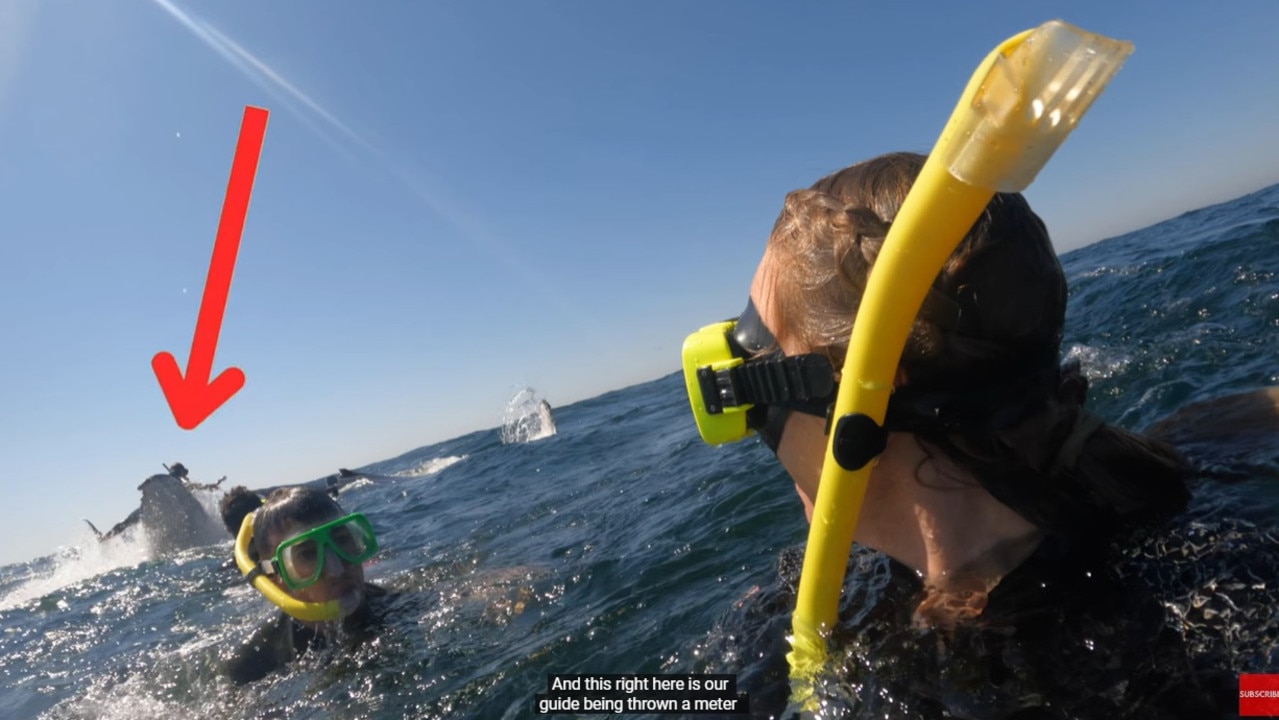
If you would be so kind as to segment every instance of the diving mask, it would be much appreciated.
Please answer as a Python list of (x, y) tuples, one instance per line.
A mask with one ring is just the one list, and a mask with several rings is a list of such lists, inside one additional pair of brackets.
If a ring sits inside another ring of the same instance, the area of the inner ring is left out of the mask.
[(832, 365), (825, 356), (813, 353), (785, 357), (750, 300), (744, 311), (737, 319), (708, 325), (689, 335), (682, 346), (682, 361), (686, 388), (694, 418), (702, 439), (711, 446), (738, 441), (756, 432), (775, 453), (789, 411), (797, 411), (827, 419), (838, 390)]
[(368, 520), (360, 513), (353, 513), (289, 538), (279, 544), (272, 559), (260, 563), (265, 574), (277, 575), (290, 590), (298, 590), (314, 584), (321, 577), (330, 548), (340, 560), (350, 564), (359, 564), (376, 554), (379, 548), (375, 534)]

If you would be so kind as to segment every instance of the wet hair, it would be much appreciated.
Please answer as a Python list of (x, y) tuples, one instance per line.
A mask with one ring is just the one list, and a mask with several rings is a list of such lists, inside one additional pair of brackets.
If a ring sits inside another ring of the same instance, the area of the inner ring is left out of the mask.
[(288, 524), (318, 525), (345, 515), (345, 511), (331, 496), (322, 491), (305, 487), (292, 487), (274, 490), (253, 517), (253, 541), (252, 550), (258, 559), (270, 557), (276, 548), (271, 543), (272, 537), (284, 533)]
[[(1045, 226), (1020, 194), (997, 193), (941, 269), (931, 289), (945, 301), (925, 303), (913, 326), (899, 364), (910, 392), (965, 398), (978, 412), (961, 426), (921, 426), (911, 429), (928, 452), (939, 452), (970, 473), (994, 497), (1036, 525), (1053, 532), (1097, 538), (1128, 523), (1165, 517), (1183, 509), (1188, 500), (1186, 462), (1168, 445), (1097, 421), (1083, 410), (1088, 384), (1077, 364), (1059, 365), (1067, 296), (1066, 280)], [(773, 289), (779, 336), (793, 338), (842, 367), (853, 322), (871, 270), (893, 221), (927, 157), (913, 153), (891, 153), (846, 168), (788, 195), (767, 244), (776, 269)]]
[(228, 532), (233, 536), (237, 536), (242, 525), (244, 517), (255, 510), (263, 504), (264, 500), (258, 493), (249, 490), (243, 486), (236, 486), (226, 493), (220, 501), (219, 508), (221, 517)]

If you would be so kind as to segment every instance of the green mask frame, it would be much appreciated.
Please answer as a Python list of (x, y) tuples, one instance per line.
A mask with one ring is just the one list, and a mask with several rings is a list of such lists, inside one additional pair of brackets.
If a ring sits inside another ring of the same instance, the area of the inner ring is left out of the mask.
[[(234, 554), (236, 564), (249, 582), (268, 600), (294, 618), (308, 622), (320, 622), (336, 620), (341, 616), (340, 605), (335, 601), (318, 603), (301, 601), (287, 594), (267, 578), (267, 571), (278, 574), (277, 568), (279, 553), (277, 548), (276, 558), (256, 565), (250, 557), (250, 548), (253, 537), (253, 519), (257, 511), (245, 516), (236, 539)], [(368, 530), (372, 541), (364, 559), (377, 552), (376, 538), (372, 534), (371, 526), (361, 513), (355, 514)], [(343, 520), (353, 520), (352, 514), (328, 524), (333, 525)], [(299, 539), (308, 533), (303, 533), (289, 540)], [(309, 533), (321, 528), (316, 528)]]
[(330, 549), (341, 560), (350, 564), (359, 564), (376, 554), (379, 548), (374, 531), (366, 517), (360, 513), (352, 513), (289, 538), (279, 544), (268, 568), (264, 562), (264, 571), (278, 576), (290, 590), (298, 590), (312, 585), (321, 578)]

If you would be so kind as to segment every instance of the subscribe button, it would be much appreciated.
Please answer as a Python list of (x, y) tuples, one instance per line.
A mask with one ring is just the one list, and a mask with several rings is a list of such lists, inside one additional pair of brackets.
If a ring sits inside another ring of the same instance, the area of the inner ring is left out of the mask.
[(1242, 674), (1239, 678), (1239, 713), (1240, 717), (1273, 716), (1279, 716), (1279, 674)]

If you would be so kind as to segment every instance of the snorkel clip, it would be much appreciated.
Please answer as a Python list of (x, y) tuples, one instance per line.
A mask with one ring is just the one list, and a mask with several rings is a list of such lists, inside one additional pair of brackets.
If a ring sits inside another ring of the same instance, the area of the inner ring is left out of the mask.
[(832, 454), (837, 463), (847, 471), (859, 471), (886, 449), (888, 431), (868, 415), (861, 413), (852, 413), (840, 417), (836, 424), (832, 441)]

